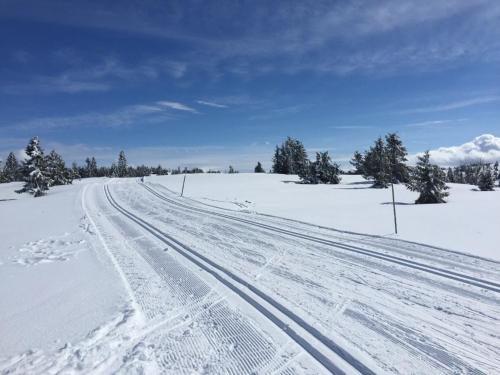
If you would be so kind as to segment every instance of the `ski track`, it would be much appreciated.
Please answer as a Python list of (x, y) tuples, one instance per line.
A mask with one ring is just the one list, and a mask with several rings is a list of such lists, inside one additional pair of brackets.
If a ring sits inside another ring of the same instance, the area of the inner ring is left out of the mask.
[[(397, 373), (450, 373), (492, 373), (500, 367), (499, 322), (500, 301), (497, 293), (458, 281), (359, 254), (355, 254), (320, 243), (312, 243), (306, 239), (291, 238), (283, 233), (272, 233), (264, 228), (251, 228), (248, 224), (189, 210), (148, 193), (137, 184), (116, 183), (112, 185), (118, 199), (135, 213), (149, 220), (159, 227), (249, 280), (255, 281), (260, 288), (271, 293), (309, 322), (344, 342), (362, 358), (372, 358), (382, 371)], [(444, 252), (434, 248), (406, 242), (341, 233), (290, 221), (245, 214), (238, 214), (244, 218), (249, 217), (294, 231), (303, 230), (314, 235), (409, 258), (425, 264), (495, 283), (499, 280), (498, 263), (453, 252)], [(162, 194), (184, 205), (197, 206), (190, 200), (181, 200), (163, 188)]]
[[(282, 305), (278, 303), (272, 298), (222, 267), (168, 235), (160, 231), (149, 223), (136, 216), (119, 205), (115, 200), (110, 192), (108, 186), (103, 187), (107, 198), (112, 206), (165, 243), (192, 263), (206, 271), (221, 283), (262, 314), (259, 320), (262, 325), (262, 318), (266, 318), (291, 338), (330, 372), (336, 374), (344, 374), (347, 367), (349, 373), (358, 371), (368, 375), (375, 374), (367, 366), (355, 358), (333, 341), (323, 335), (315, 328), (309, 325)], [(319, 351), (316, 347), (318, 343), (312, 343), (296, 332), (296, 327), (305, 330), (306, 335), (311, 335), (320, 343), (326, 347), (328, 352), (325, 356), (323, 347)], [(263, 301), (284, 316), (284, 320), (263, 305)], [(254, 296), (243, 290), (241, 286), (249, 289)], [(227, 275), (231, 280), (225, 279)], [(238, 287), (234, 282), (241, 285)], [(290, 324), (295, 325), (293, 329)]]

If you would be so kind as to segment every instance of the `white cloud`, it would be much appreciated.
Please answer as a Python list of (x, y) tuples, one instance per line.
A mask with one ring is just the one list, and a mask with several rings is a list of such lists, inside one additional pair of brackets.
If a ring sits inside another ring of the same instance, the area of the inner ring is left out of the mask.
[(155, 104), (161, 105), (159, 106), (167, 107), (173, 109), (182, 111), (186, 111), (194, 113), (198, 113), (196, 109), (190, 107), (178, 102), (164, 101), (159, 101)]
[(485, 134), (475, 138), (475, 139), (459, 146), (443, 147), (430, 151), (431, 159), (433, 162), (442, 166), (450, 166), (457, 165), (462, 163), (483, 161), (489, 163), (500, 161), (500, 138), (490, 134)]
[(220, 104), (208, 101), (201, 100), (197, 100), (198, 105), (199, 104), (208, 106), (218, 108), (226, 108), (229, 106), (222, 104)]

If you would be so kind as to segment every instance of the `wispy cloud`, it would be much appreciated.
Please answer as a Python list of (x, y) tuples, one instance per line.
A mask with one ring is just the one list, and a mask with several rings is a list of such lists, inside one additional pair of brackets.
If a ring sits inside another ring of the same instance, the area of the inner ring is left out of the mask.
[(77, 65), (77, 68), (64, 69), (58, 75), (38, 75), (31, 78), (26, 82), (19, 82), (4, 85), (1, 90), (4, 94), (44, 93), (46, 94), (55, 93), (101, 92), (110, 90), (120, 82), (130, 84), (157, 79), (162, 75), (167, 75), (177, 79), (182, 77), (185, 73), (187, 68), (186, 64), (166, 59), (150, 59), (134, 65), (125, 64), (115, 57), (107, 57), (97, 64), (83, 61), (71, 51), (54, 51), (53, 55), (59, 64)]
[(194, 66), (208, 70), (217, 75), (222, 71), (237, 74), (264, 74), (271, 71), (287, 71), (291, 73), (306, 70), (338, 74), (348, 74), (367, 71), (377, 73), (412, 67), (412, 71), (442, 68), (451, 64), (470, 61), (498, 61), (500, 57), (500, 4), (494, 1), (472, 0), (454, 0), (427, 2), (412, 0), (383, 0), (369, 3), (316, 1), (313, 8), (300, 1), (290, 1), (285, 4), (273, 2), (259, 2), (250, 6), (244, 2), (234, 6), (221, 8), (217, 2), (184, 1), (171, 3), (168, 7), (160, 2), (149, 3), (147, 11), (137, 12), (135, 7), (107, 3), (97, 8), (89, 4), (79, 4), (78, 12), (73, 11), (74, 5), (71, 1), (63, 2), (47, 1), (43, 5), (27, 0), (19, 0), (2, 10), (5, 16), (24, 18), (144, 35), (178, 41), (185, 47), (180, 53)]
[(198, 113), (198, 111), (197, 110), (193, 108), (178, 102), (166, 101), (159, 101), (156, 103), (160, 106), (169, 108), (181, 111), (185, 111), (194, 113)]
[(203, 105), (216, 108), (227, 108), (228, 106), (226, 105), (213, 102), (202, 100), (197, 100), (197, 103)]
[(466, 118), (461, 118), (457, 119), (453, 119), (435, 120), (431, 120), (419, 122), (411, 123), (404, 125), (405, 127), (416, 128), (426, 128), (440, 126), (444, 126), (446, 125), (459, 123), (469, 120)]
[(490, 103), (500, 101), (500, 96), (483, 96), (481, 97), (472, 98), (465, 100), (452, 102), (434, 106), (422, 107), (404, 110), (399, 112), (401, 113), (410, 114), (415, 113), (419, 113), (438, 112), (447, 111), (469, 107), (477, 105)]
[(108, 127), (112, 128), (133, 126), (139, 124), (153, 124), (160, 123), (174, 119), (175, 115), (172, 110), (199, 113), (195, 110), (178, 102), (160, 101), (150, 104), (139, 104), (126, 106), (110, 112), (93, 112), (67, 116), (46, 117), (36, 118), (4, 126), (0, 129), (5, 130), (13, 129), (20, 130), (52, 129), (59, 128), (86, 127)]

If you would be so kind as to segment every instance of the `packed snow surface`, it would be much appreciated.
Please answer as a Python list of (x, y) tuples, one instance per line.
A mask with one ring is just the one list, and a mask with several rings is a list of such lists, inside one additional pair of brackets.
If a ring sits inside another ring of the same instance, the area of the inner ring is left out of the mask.
[[(0, 365), (0, 373), (29, 374), (66, 373), (140, 373), (315, 374), (326, 373), (401, 374), (498, 373), (500, 368), (500, 264), (495, 253), (499, 192), (480, 193), (465, 185), (454, 185), (448, 205), (414, 206), (416, 195), (396, 186), (401, 237), (420, 243), (402, 241), (393, 235), (390, 190), (370, 190), (366, 182), (355, 176), (345, 176), (341, 186), (309, 186), (297, 184), (293, 176), (242, 174), (236, 175), (187, 175), (184, 198), (179, 196), (183, 176), (149, 177), (143, 185), (134, 179), (90, 179), (51, 189), (46, 197), (38, 198), (13, 193), (18, 184), (0, 184)], [(421, 244), (428, 243), (464, 252), (451, 251)], [(366, 235), (334, 230), (327, 227), (378, 235)]]
[[(263, 213), (311, 223), (341, 230), (393, 237), (470, 253), (481, 256), (500, 260), (500, 247), (498, 243), (498, 228), (500, 228), (500, 187), (492, 192), (479, 192), (475, 186), (462, 184), (450, 184), (450, 196), (447, 204), (430, 205), (414, 205), (419, 193), (412, 192), (402, 185), (395, 185), (395, 196), (398, 225), (398, 235), (394, 237), (394, 224), (391, 189), (370, 189), (371, 183), (356, 175), (344, 175), (340, 185), (310, 185), (296, 184), (299, 180), (297, 176), (266, 174), (199, 174), (187, 175), (185, 185), (184, 196), (213, 205), (231, 209)], [(181, 192), (183, 175), (149, 177), (148, 181), (156, 182), (176, 192)]]

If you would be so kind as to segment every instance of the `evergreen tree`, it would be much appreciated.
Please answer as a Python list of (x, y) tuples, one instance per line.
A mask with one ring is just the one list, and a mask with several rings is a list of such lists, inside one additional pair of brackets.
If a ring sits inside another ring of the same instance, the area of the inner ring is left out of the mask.
[(239, 172), (237, 171), (236, 171), (232, 165), (230, 165), (228, 171), (229, 174), (234, 174)]
[(87, 157), (85, 161), (86, 164), (85, 169), (85, 176), (88, 177), (97, 177), (98, 175), (98, 169), (95, 157), (89, 158)]
[(273, 173), (290, 174), (299, 174), (305, 171), (308, 163), (306, 151), (304, 145), (299, 140), (288, 137), (280, 147), (276, 146), (275, 153), (273, 159), (273, 165), (272, 169)]
[(74, 162), (72, 163), (71, 174), (71, 178), (72, 180), (77, 179), (81, 179), (81, 175), (80, 174), (79, 168), (76, 162)]
[(386, 143), (385, 150), (389, 164), (389, 172), (391, 176), (393, 183), (404, 183), (408, 182), (409, 178), (409, 173), (408, 168), (405, 163), (407, 160), (407, 151), (397, 133), (390, 133), (385, 136)]
[(255, 173), (265, 173), (265, 171), (262, 166), (261, 162), (259, 161), (256, 166), (254, 170)]
[(3, 176), (7, 183), (8, 182), (16, 181), (19, 179), (20, 175), (19, 176), (20, 168), (18, 162), (13, 152), (10, 152), (7, 158), (3, 167)]
[(42, 196), (49, 188), (49, 179), (47, 175), (46, 166), (43, 150), (40, 146), (40, 143), (38, 137), (33, 137), (30, 141), (26, 148), (25, 152), (28, 158), (28, 159), (23, 162), (22, 171), (23, 180), (25, 181), (23, 188), (17, 191), (19, 193), (28, 192), (36, 197)]
[(453, 171), (451, 167), (449, 167), (447, 171), (447, 182), (453, 183), (454, 181), (455, 183), (455, 177)]
[(355, 174), (364, 174), (363, 166), (364, 164), (364, 160), (363, 156), (360, 152), (356, 151), (355, 150), (353, 157), (350, 162), (350, 163), (355, 169)]
[(390, 167), (390, 162), (386, 150), (383, 139), (379, 137), (369, 151), (366, 152), (364, 156), (363, 173), (364, 171), (363, 177), (367, 179), (373, 179), (374, 183), (372, 187), (377, 188), (387, 188), (391, 182)]
[(445, 183), (445, 175), (439, 166), (431, 164), (429, 151), (426, 151), (423, 156), (419, 156), (416, 167), (411, 170), (410, 181), (406, 184), (410, 190), (419, 192), (421, 194), (415, 202), (417, 204), (440, 203), (445, 203), (444, 198), (450, 195), (446, 191), (448, 188)]
[(126, 177), (127, 175), (127, 159), (126, 159), (124, 151), (122, 151), (124, 150), (120, 151), (118, 161), (116, 168), (116, 176), (119, 177)]
[(53, 149), (46, 158), (47, 175), (49, 178), (49, 186), (62, 185), (70, 184), (72, 181), (71, 175), (66, 168), (65, 163), (61, 156)]
[(496, 161), (493, 168), (494, 174), (494, 178), (496, 179), (500, 179), (499, 164), (499, 163), (500, 162)]
[(340, 174), (340, 168), (337, 163), (332, 163), (332, 161), (328, 153), (329, 152), (316, 152), (316, 160), (313, 162), (309, 162), (304, 170), (300, 172), (299, 176), (303, 183), (310, 184), (316, 184), (320, 183), (327, 184), (337, 184), (341, 181)]
[(0, 183), (3, 183), (8, 182), (5, 176), (3, 171), (2, 160), (0, 160)]
[(493, 174), (490, 166), (489, 164), (483, 168), (479, 176), (477, 187), (482, 191), (493, 191), (494, 189), (495, 182)]

